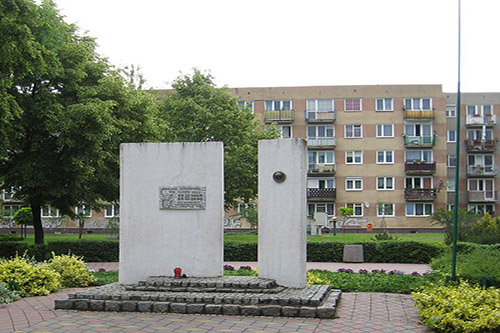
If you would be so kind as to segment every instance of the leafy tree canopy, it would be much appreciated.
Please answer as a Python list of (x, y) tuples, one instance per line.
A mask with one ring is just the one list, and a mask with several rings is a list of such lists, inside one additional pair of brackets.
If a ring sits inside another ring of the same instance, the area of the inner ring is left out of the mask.
[(31, 206), (34, 217), (35, 243), (43, 243), (43, 231), (41, 223), (40, 207), (49, 205), (70, 216), (74, 215), (73, 207), (78, 204), (98, 205), (103, 201), (113, 201), (118, 199), (119, 143), (124, 142), (156, 141), (160, 134), (167, 130), (157, 118), (157, 103), (150, 93), (135, 90), (133, 86), (126, 84), (124, 78), (96, 53), (96, 44), (93, 38), (78, 35), (76, 26), (67, 24), (63, 20), (52, 1), (43, 1), (39, 6), (32, 0), (0, 0), (0, 109), (0, 171), (4, 188), (17, 187), (16, 197), (23, 200)]
[(217, 88), (210, 73), (204, 73), (195, 68), (192, 74), (180, 75), (173, 83), (174, 92), (167, 94), (161, 108), (161, 117), (169, 124), (171, 132), (166, 137), (167, 141), (182, 142), (199, 142), (220, 141), (224, 142), (225, 158), (225, 208), (233, 207), (238, 201), (248, 202), (257, 196), (257, 158), (258, 140), (274, 138), (277, 136), (275, 131), (266, 131), (261, 128), (251, 110), (238, 106), (237, 99), (225, 88)]

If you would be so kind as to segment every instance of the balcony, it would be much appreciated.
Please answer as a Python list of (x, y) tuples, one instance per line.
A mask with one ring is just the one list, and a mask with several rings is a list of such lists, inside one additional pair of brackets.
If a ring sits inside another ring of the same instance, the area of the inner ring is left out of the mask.
[(308, 147), (321, 148), (335, 148), (336, 146), (336, 138), (307, 138), (307, 141)]
[(498, 171), (497, 167), (495, 166), (467, 166), (467, 176), (470, 177), (493, 177), (497, 175)]
[(306, 111), (305, 115), (307, 123), (331, 123), (335, 122), (336, 118), (336, 112), (335, 110), (333, 111)]
[(465, 143), (467, 152), (492, 152), (496, 151), (496, 140), (465, 140)]
[(277, 111), (264, 111), (264, 122), (269, 123), (273, 122), (282, 123), (289, 123), (293, 122), (294, 118), (294, 111), (292, 110), (279, 110)]
[(484, 115), (486, 116), (477, 115), (471, 116), (467, 115), (465, 121), (465, 125), (468, 126), (472, 127), (477, 126), (492, 126), (496, 125), (497, 121), (497, 119), (496, 115)]
[(405, 112), (404, 117), (407, 118), (434, 118), (434, 110), (405, 110)]
[(489, 191), (468, 191), (467, 194), (469, 203), (470, 202), (496, 202), (497, 200), (497, 191), (495, 190), (491, 190)]
[(437, 192), (437, 188), (430, 188), (418, 189), (409, 188), (405, 189), (405, 200), (410, 201), (432, 201), (436, 199)]
[(307, 188), (307, 200), (312, 201), (335, 201), (336, 197), (336, 189), (334, 188)]
[(336, 169), (335, 165), (331, 164), (327, 165), (323, 164), (309, 164), (308, 167), (308, 174), (311, 175), (319, 175), (323, 176), (330, 175), (335, 175), (336, 171)]
[(434, 174), (436, 170), (436, 162), (435, 162), (413, 161), (415, 162), (405, 162), (405, 173), (408, 174)]
[(404, 141), (404, 145), (407, 147), (433, 147), (435, 144), (436, 139), (436, 135), (434, 133), (433, 135), (415, 136), (410, 136), (404, 135), (403, 137)]

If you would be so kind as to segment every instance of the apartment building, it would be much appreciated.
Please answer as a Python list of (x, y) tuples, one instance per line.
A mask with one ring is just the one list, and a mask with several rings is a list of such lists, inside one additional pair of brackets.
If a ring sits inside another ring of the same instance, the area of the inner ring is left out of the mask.
[(280, 131), (283, 138), (306, 138), (308, 143), (308, 179), (307, 198), (309, 216), (321, 212), (337, 216), (339, 207), (351, 207), (354, 211), (354, 217), (372, 222), (377, 229), (383, 219), (387, 228), (408, 229), (431, 228), (429, 217), (435, 210), (447, 208), (447, 136), (446, 99), (440, 85), (367, 85), (358, 86), (273, 87), (269, 88), (235, 88), (230, 91), (239, 98), (242, 105), (250, 106), (264, 125), (274, 124)]
[[(456, 150), (456, 94), (443, 93), (441, 85), (358, 85), (354, 86), (269, 87), (259, 88), (230, 88), (230, 92), (239, 98), (239, 103), (252, 109), (264, 126), (275, 125), (279, 130), (282, 138), (305, 138), (308, 144), (308, 173), (307, 204), (310, 217), (320, 212), (337, 217), (339, 207), (352, 207), (356, 218), (373, 223), (375, 228), (380, 228), (383, 220), (387, 228), (412, 231), (439, 227), (429, 224), (429, 216), (438, 209), (451, 209), (454, 203)], [(480, 213), (496, 211), (498, 185), (495, 181), (498, 169), (496, 149), (498, 131), (495, 111), (500, 110), (500, 93), (462, 93), (460, 142), (460, 207)], [(119, 215), (119, 207), (110, 205), (98, 212), (82, 206), (74, 209), (87, 213), (87, 227), (104, 228)], [(44, 208), (42, 215), (48, 226), (58, 223), (68, 227), (76, 227), (76, 222), (64, 220), (48, 208)], [(16, 208), (22, 204), (12, 200), (11, 193), (3, 193), (4, 208)]]

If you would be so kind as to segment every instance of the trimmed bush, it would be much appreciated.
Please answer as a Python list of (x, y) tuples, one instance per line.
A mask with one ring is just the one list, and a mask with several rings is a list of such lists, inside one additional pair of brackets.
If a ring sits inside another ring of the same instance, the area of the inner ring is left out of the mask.
[(240, 242), (226, 241), (224, 244), (224, 261), (257, 261), (257, 242)]
[(81, 257), (87, 262), (115, 262), (119, 261), (119, 241), (108, 241), (110, 240), (102, 241), (79, 240), (77, 241), (56, 241), (48, 243), (48, 250), (55, 253), (57, 255), (61, 255), (71, 253), (79, 257)]
[(22, 241), (23, 239), (24, 238), (20, 235), (16, 234), (0, 234), (0, 242), (9, 241)]
[(465, 282), (463, 282), (458, 285), (429, 285), (419, 292), (412, 293), (417, 308), (424, 324), (432, 329), (444, 332), (467, 332), (471, 333), (478, 332), (500, 332), (500, 314), (498, 308), (500, 301), (500, 290), (493, 288), (485, 290), (470, 285)]
[(47, 295), (54, 291), (60, 289), (60, 275), (56, 272), (51, 270), (43, 265), (39, 265), (35, 262), (31, 262), (26, 256), (21, 257), (17, 256), (8, 260), (4, 260), (0, 262), (0, 282), (12, 285), (16, 289), (20, 291), (22, 296), (28, 296)]
[(11, 290), (9, 288), (5, 283), (0, 282), (0, 304), (7, 304), (15, 301), (21, 298), (20, 293), (19, 291)]
[(58, 256), (54, 255), (52, 259), (46, 264), (47, 268), (48, 268), (60, 274), (61, 278), (60, 282), (63, 288), (78, 287), (85, 287), (89, 285), (89, 283), (93, 282), (95, 278), (89, 271), (85, 263), (82, 258), (72, 254), (70, 255), (62, 255)]

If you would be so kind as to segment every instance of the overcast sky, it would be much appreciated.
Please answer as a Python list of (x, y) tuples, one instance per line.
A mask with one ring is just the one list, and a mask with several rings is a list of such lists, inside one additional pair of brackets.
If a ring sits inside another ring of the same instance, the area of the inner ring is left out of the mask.
[[(67, 22), (76, 23), (82, 32), (97, 38), (100, 54), (107, 57), (114, 66), (139, 65), (150, 87), (165, 88), (181, 73), (189, 73), (193, 67), (211, 71), (218, 86), (245, 87), (335, 85), (380, 84), (442, 84), (444, 92), (455, 92), (457, 88), (458, 20), (458, 0), (190, 0), (54, 0)], [(462, 92), (500, 92), (500, 0), (462, 0)]]

